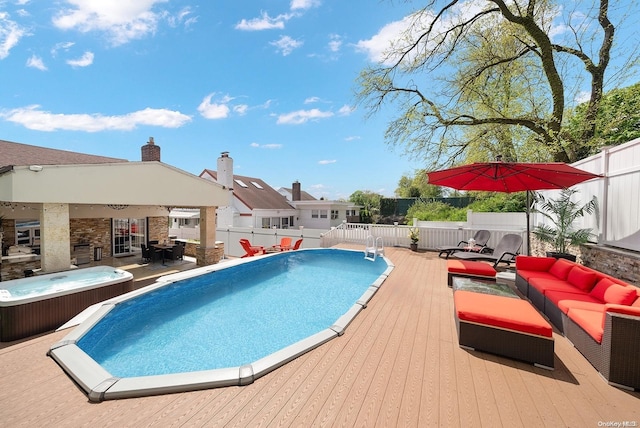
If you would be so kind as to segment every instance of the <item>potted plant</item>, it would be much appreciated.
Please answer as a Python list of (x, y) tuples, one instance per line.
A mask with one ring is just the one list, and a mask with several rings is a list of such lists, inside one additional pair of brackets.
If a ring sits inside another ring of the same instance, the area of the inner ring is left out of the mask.
[(415, 227), (411, 228), (410, 228), (408, 237), (410, 238), (411, 242), (410, 247), (412, 251), (417, 251), (418, 247), (419, 235), (419, 229)]
[(571, 200), (572, 196), (579, 192), (574, 189), (563, 189), (557, 199), (546, 199), (540, 195), (536, 196), (537, 207), (536, 211), (541, 213), (551, 223), (538, 226), (533, 230), (533, 234), (543, 242), (550, 243), (555, 251), (547, 252), (547, 256), (559, 258), (564, 258), (575, 261), (577, 256), (567, 252), (569, 246), (577, 246), (586, 243), (593, 236), (591, 228), (575, 229), (573, 224), (577, 219), (582, 217), (586, 214), (597, 213), (598, 207), (597, 199), (595, 196), (588, 202), (582, 205)]

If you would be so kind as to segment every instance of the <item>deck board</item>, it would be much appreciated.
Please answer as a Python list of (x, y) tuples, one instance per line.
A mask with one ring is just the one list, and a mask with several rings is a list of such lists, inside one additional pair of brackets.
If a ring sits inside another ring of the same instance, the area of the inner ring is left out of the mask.
[(3, 426), (20, 427), (46, 426), (67, 427), (88, 426), (111, 427), (136, 426), (210, 427), (279, 426), (478, 426), (593, 426), (611, 421), (640, 422), (640, 393), (625, 391), (608, 385), (578, 351), (561, 335), (555, 332), (556, 370), (550, 371), (493, 355), (462, 349), (457, 344), (451, 289), (446, 286), (446, 262), (433, 253), (415, 252), (402, 248), (387, 248), (387, 254), (397, 267), (367, 306), (348, 327), (344, 334), (257, 380), (251, 385), (94, 403), (89, 403), (86, 396), (46, 353), (51, 345), (65, 336), (66, 332), (58, 332), (0, 346), (0, 412)]

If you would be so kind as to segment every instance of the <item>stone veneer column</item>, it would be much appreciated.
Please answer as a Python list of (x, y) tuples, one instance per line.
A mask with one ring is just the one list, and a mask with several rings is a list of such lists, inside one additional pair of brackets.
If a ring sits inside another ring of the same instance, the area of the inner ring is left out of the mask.
[(43, 272), (54, 272), (70, 269), (71, 250), (70, 245), (69, 212), (68, 204), (54, 203), (43, 203), (40, 213), (40, 232), (41, 254), (41, 267)]
[(222, 257), (224, 253), (224, 247), (222, 243), (216, 244), (216, 207), (200, 207), (200, 245), (196, 251), (197, 266), (204, 266), (217, 263)]

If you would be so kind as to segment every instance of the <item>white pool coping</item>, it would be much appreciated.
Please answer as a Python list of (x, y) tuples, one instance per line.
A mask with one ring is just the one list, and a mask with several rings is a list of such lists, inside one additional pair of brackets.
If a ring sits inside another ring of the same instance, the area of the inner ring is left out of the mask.
[[(332, 326), (247, 365), (220, 369), (149, 376), (121, 378), (112, 375), (77, 346), (78, 341), (117, 304), (179, 280), (253, 261), (259, 257), (234, 260), (221, 266), (214, 265), (160, 277), (154, 284), (108, 300), (93, 306), (65, 325), (81, 321), (79, 325), (61, 340), (52, 345), (48, 353), (63, 369), (87, 394), (90, 401), (99, 402), (106, 400), (137, 397), (189, 391), (228, 386), (239, 386), (251, 384), (257, 379), (334, 338), (342, 335), (347, 327), (367, 304), (389, 275), (394, 267), (390, 260), (382, 256), (387, 265), (386, 269), (351, 307), (347, 312), (338, 318)], [(314, 251), (312, 248), (298, 251)], [(338, 251), (358, 251), (350, 250), (334, 249)], [(274, 255), (260, 256), (269, 257)]]

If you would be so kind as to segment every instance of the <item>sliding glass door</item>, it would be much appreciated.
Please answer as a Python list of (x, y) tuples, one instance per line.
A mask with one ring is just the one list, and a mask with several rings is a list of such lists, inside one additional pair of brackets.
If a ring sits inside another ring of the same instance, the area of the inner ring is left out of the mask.
[(134, 254), (141, 252), (141, 244), (146, 243), (146, 218), (114, 218), (112, 234), (113, 238), (113, 256), (122, 256)]

